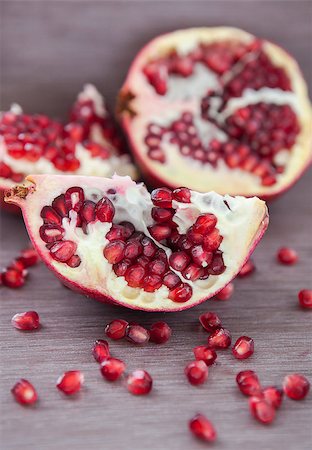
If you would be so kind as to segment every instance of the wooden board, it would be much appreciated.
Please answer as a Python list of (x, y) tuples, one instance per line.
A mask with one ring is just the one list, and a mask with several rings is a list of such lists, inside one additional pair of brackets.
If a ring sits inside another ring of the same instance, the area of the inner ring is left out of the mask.
[[(264, 385), (279, 384), (288, 372), (300, 372), (312, 378), (311, 350), (312, 316), (297, 307), (297, 291), (303, 288), (311, 288), (311, 212), (311, 170), (299, 182), (288, 194), (270, 205), (271, 222), (267, 233), (255, 255), (257, 271), (251, 278), (235, 281), (236, 292), (228, 302), (210, 302), (186, 312), (166, 315), (141, 313), (102, 305), (84, 298), (64, 288), (43, 265), (32, 270), (27, 285), (21, 290), (1, 289), (1, 316), (0, 327), (1, 349), (1, 443), (1, 450), (91, 450), (166, 449), (175, 450), (204, 449), (205, 445), (195, 440), (188, 432), (187, 422), (195, 412), (203, 412), (213, 421), (220, 436), (214, 449), (227, 450), (307, 450), (312, 448), (311, 419), (312, 395), (303, 402), (285, 401), (273, 425), (267, 428), (255, 422), (249, 414), (246, 400), (238, 392), (233, 379), (239, 370), (250, 368), (257, 371)], [(156, 35), (177, 28), (204, 25), (232, 25), (244, 28), (279, 43), (297, 58), (311, 87), (312, 83), (311, 62), (311, 2), (297, 1), (133, 2), (67, 1), (2, 1), (2, 52), (2, 108), (7, 108), (12, 101), (18, 101), (29, 111), (40, 111), (57, 116), (64, 116), (72, 100), (85, 81), (93, 81), (106, 95), (111, 105), (133, 56), (146, 41)], [(165, 319), (173, 329), (173, 337), (167, 345), (136, 348), (124, 342), (112, 343), (111, 348), (114, 355), (125, 360), (130, 369), (141, 367), (151, 372), (155, 382), (153, 393), (145, 398), (136, 398), (127, 393), (123, 385), (104, 382), (90, 353), (92, 342), (97, 338), (103, 338), (103, 326), (116, 316), (148, 325), (159, 319)], [(191, 387), (186, 381), (183, 372), (186, 362), (192, 359), (192, 347), (205, 342), (206, 336), (198, 329), (197, 318), (206, 309), (218, 312), (235, 339), (243, 333), (255, 339), (255, 356), (244, 362), (235, 361), (230, 352), (220, 353), (217, 365), (210, 370), (209, 382), (200, 388)], [(1, 261), (3, 265), (9, 262), (28, 241), (21, 218), (2, 213), (1, 221)], [(67, 369), (81, 369), (85, 374), (85, 388), (76, 399), (63, 399), (55, 387), (56, 378)], [(23, 408), (12, 400), (10, 389), (19, 377), (30, 379), (38, 389), (40, 401), (35, 409)], [(15, 313), (31, 309), (38, 310), (44, 327), (36, 333), (24, 334), (13, 329), (9, 321)], [(290, 245), (299, 252), (300, 262), (294, 267), (279, 266), (275, 260), (276, 250), (283, 245)]]

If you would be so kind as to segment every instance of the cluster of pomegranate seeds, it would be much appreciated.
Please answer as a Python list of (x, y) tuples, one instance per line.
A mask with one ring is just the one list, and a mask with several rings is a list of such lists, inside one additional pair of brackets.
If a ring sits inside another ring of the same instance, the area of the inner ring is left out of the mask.
[(242, 336), (237, 339), (237, 340), (232, 348), (232, 352), (235, 358), (238, 359), (246, 359), (250, 357), (254, 352), (254, 343), (253, 339), (247, 336)]
[(210, 442), (214, 442), (217, 438), (217, 434), (212, 424), (205, 416), (201, 414), (198, 414), (192, 418), (189, 423), (189, 426), (190, 430), (195, 437), (204, 441)]
[(107, 341), (105, 340), (99, 339), (94, 342), (92, 350), (92, 354), (94, 358), (98, 363), (102, 363), (106, 358), (110, 357), (109, 345)]
[(121, 376), (124, 372), (126, 367), (124, 362), (118, 359), (110, 357), (107, 357), (101, 364), (101, 372), (104, 378), (109, 381), (115, 381), (121, 377)]
[(298, 260), (298, 255), (296, 251), (290, 248), (284, 247), (282, 248), (280, 248), (277, 254), (277, 258), (280, 263), (287, 265), (291, 265), (295, 264)]
[(149, 330), (139, 324), (135, 322), (128, 322), (122, 319), (115, 319), (105, 326), (105, 331), (106, 335), (110, 338), (114, 340), (119, 340), (125, 338), (130, 342), (139, 345), (145, 344), (150, 341), (157, 344), (162, 344), (166, 342), (170, 339), (172, 331), (168, 324), (166, 322), (160, 321), (153, 324)]
[(15, 314), (11, 320), (12, 325), (17, 329), (25, 331), (30, 331), (38, 329), (40, 325), (40, 321), (38, 313), (35, 311), (29, 311), (27, 312), (26, 312)]
[(127, 388), (130, 393), (134, 395), (146, 395), (152, 390), (153, 382), (152, 378), (151, 377), (148, 372), (144, 371), (146, 370), (137, 369), (127, 376)]
[(72, 371), (68, 371), (64, 373), (58, 378), (57, 383), (56, 385), (58, 389), (66, 395), (73, 395), (79, 392), (81, 389), (84, 382), (84, 377), (83, 373), (78, 370), (74, 370)]
[(285, 377), (283, 383), (283, 388), (285, 395), (294, 400), (301, 400), (306, 397), (308, 393), (310, 388), (310, 384), (306, 377), (300, 374), (290, 374)]
[(38, 398), (37, 392), (36, 391), (34, 387), (29, 381), (25, 379), (21, 379), (15, 384), (11, 390), (11, 392), (17, 402), (23, 405), (31, 405), (37, 402)]
[(238, 274), (238, 277), (243, 277), (251, 275), (255, 270), (256, 269), (254, 264), (252, 260), (250, 258), (243, 266)]
[(26, 248), (21, 251), (20, 255), (5, 268), (0, 275), (0, 284), (13, 289), (22, 287), (25, 283), (28, 273), (27, 269), (32, 266), (37, 264), (39, 260), (39, 257), (36, 251), (32, 248)]
[(234, 285), (233, 283), (229, 283), (228, 285), (221, 290), (216, 294), (215, 298), (219, 300), (228, 300), (232, 295), (234, 291)]
[(307, 309), (311, 309), (312, 307), (312, 290), (305, 289), (300, 291), (299, 290), (298, 297), (299, 303), (302, 308)]

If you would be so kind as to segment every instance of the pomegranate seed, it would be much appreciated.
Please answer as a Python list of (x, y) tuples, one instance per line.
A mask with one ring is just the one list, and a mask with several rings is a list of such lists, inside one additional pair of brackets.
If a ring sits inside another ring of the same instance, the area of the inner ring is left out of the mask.
[(149, 331), (143, 327), (139, 325), (135, 325), (129, 324), (126, 329), (126, 336), (127, 340), (135, 344), (145, 344), (149, 341), (150, 337)]
[(96, 218), (95, 212), (95, 208), (96, 206), (94, 202), (90, 200), (86, 200), (81, 208), (80, 212), (80, 216), (83, 222), (89, 224), (87, 223), (94, 222), (95, 220), (95, 216)]
[(24, 273), (20, 271), (15, 269), (6, 269), (2, 274), (2, 281), (3, 285), (4, 285), (11, 288), (17, 288), (22, 287), (25, 283), (25, 278)]
[(217, 221), (216, 215), (207, 213), (207, 214), (200, 215), (196, 220), (195, 224), (194, 225), (194, 231), (204, 235), (210, 232), (215, 228)]
[(242, 336), (237, 339), (232, 349), (232, 352), (236, 359), (246, 359), (250, 357), (254, 352), (254, 340), (246, 336)]
[(108, 198), (104, 197), (96, 204), (96, 208), (95, 211), (97, 219), (101, 221), (102, 222), (112, 222), (113, 219), (115, 214), (115, 210), (114, 206), (111, 201)]
[(143, 247), (141, 243), (137, 240), (132, 240), (127, 242), (125, 247), (124, 254), (125, 258), (133, 259), (138, 257), (143, 251)]
[(154, 205), (157, 206), (164, 208), (172, 208), (172, 191), (166, 188), (159, 188), (154, 190), (153, 190), (151, 194), (151, 199)]
[(270, 424), (275, 418), (275, 411), (274, 407), (270, 405), (267, 401), (258, 397), (252, 396), (254, 397), (250, 397), (249, 401), (249, 405), (251, 413), (259, 422), (266, 424)]
[(201, 267), (206, 267), (211, 263), (213, 255), (212, 252), (207, 252), (209, 251), (202, 249), (204, 248), (200, 245), (195, 245), (191, 250), (191, 255), (194, 262), (196, 264)]
[(296, 251), (290, 248), (287, 248), (286, 247), (279, 249), (279, 250), (277, 254), (277, 258), (280, 263), (287, 265), (291, 265), (295, 264), (298, 260), (298, 256)]
[(170, 209), (161, 208), (155, 207), (153, 207), (151, 213), (153, 219), (158, 223), (163, 223), (171, 220), (174, 214), (174, 210)]
[(180, 277), (179, 279), (178, 275), (171, 271), (168, 271), (164, 276), (163, 280), (163, 284), (171, 290), (178, 286), (181, 282)]
[(34, 387), (30, 382), (25, 379), (21, 379), (12, 387), (11, 391), (14, 397), (17, 402), (23, 405), (30, 405), (36, 403), (36, 402), (38, 398), (37, 393)]
[(249, 275), (255, 271), (255, 266), (252, 260), (250, 259), (245, 263), (238, 274), (238, 277), (244, 277)]
[(150, 274), (145, 277), (143, 281), (143, 287), (144, 291), (149, 292), (154, 292), (162, 286), (162, 278), (159, 276), (154, 274)]
[(124, 362), (118, 359), (108, 357), (110, 358), (105, 359), (101, 364), (101, 372), (104, 378), (109, 381), (115, 381), (121, 377), (121, 376), (124, 372), (126, 367)]
[(107, 341), (105, 340), (99, 339), (95, 341), (92, 349), (92, 353), (95, 360), (100, 363), (104, 361), (106, 358), (110, 357), (109, 345)]
[(120, 319), (115, 319), (105, 326), (105, 334), (110, 338), (114, 340), (119, 340), (125, 337), (126, 332), (126, 328), (127, 328), (129, 324), (127, 321)]
[(23, 250), (22, 250), (20, 258), (19, 256), (19, 261), (21, 261), (26, 268), (30, 267), (38, 263), (39, 259), (39, 257), (36, 251), (32, 248), (28, 248)]
[(232, 295), (234, 290), (234, 286), (233, 283), (229, 283), (228, 285), (216, 294), (216, 298), (219, 300), (228, 300), (231, 296)]
[(221, 328), (222, 325), (221, 320), (217, 314), (212, 312), (206, 312), (208, 313), (204, 313), (199, 316), (199, 320), (202, 326), (206, 331), (211, 332), (215, 331), (217, 329)]
[(119, 225), (123, 227), (125, 230), (125, 237), (128, 238), (135, 232), (135, 228), (133, 224), (127, 221), (124, 221), (119, 224)]
[(218, 252), (216, 252), (213, 256), (212, 262), (211, 263), (207, 269), (208, 276), (209, 275), (218, 275), (222, 274), (225, 270), (226, 268), (223, 261), (222, 253)]
[(194, 244), (202, 244), (204, 239), (204, 236), (200, 233), (195, 231), (193, 227), (190, 227), (188, 231), (187, 232), (187, 238), (186, 240), (182, 239), (179, 242), (180, 245), (186, 246), (185, 250), (186, 249), (189, 250), (191, 246), (188, 246), (188, 242), (190, 242)]
[(138, 369), (140, 370), (136, 370), (129, 375), (127, 379), (127, 388), (130, 393), (134, 395), (145, 395), (149, 393), (151, 391), (153, 382), (151, 376), (146, 371), (142, 370)]
[(217, 352), (216, 354), (215, 350), (208, 348), (210, 347), (202, 346), (198, 346), (194, 348), (193, 347), (193, 352), (196, 359), (196, 360), (200, 360), (204, 361), (207, 366), (208, 366), (212, 365), (215, 361), (217, 357)]
[(125, 279), (130, 287), (141, 287), (143, 286), (143, 282), (145, 275), (145, 269), (141, 266), (139, 264), (135, 264), (135, 265), (129, 267), (126, 272), (125, 275)]
[(236, 381), (240, 390), (244, 395), (249, 396), (255, 396), (260, 395), (261, 391), (261, 388), (259, 380), (255, 372), (251, 370), (246, 370), (238, 373), (236, 377)]
[(198, 385), (202, 384), (207, 380), (208, 376), (208, 368), (204, 361), (200, 360), (196, 360), (191, 362), (185, 367), (185, 374), (188, 379), (189, 382), (193, 385)]
[(218, 229), (215, 229), (208, 234), (204, 236), (203, 241), (203, 247), (208, 251), (214, 251), (218, 249), (224, 237), (220, 236)]
[(67, 207), (68, 210), (73, 210), (77, 212), (79, 212), (84, 202), (84, 192), (82, 188), (80, 187), (71, 187), (66, 191), (65, 196), (65, 203)]
[(222, 328), (219, 328), (214, 331), (208, 338), (208, 344), (211, 348), (224, 349), (228, 348), (231, 344), (231, 336), (230, 332), (226, 329)]
[(155, 343), (157, 344), (161, 344), (165, 343), (170, 339), (172, 331), (168, 324), (166, 322), (160, 321), (153, 324), (152, 325), (150, 329), (150, 341)]
[(56, 211), (62, 218), (68, 216), (68, 210), (67, 206), (65, 202), (65, 198), (64, 194), (61, 194), (61, 195), (55, 198), (52, 203), (52, 206)]
[(180, 187), (182, 188), (175, 189), (172, 194), (174, 200), (175, 200), (182, 203), (190, 203), (191, 201), (191, 192), (188, 188), (184, 187)]
[(125, 242), (121, 241), (116, 240), (116, 241), (109, 242), (104, 249), (103, 253), (105, 257), (110, 264), (114, 264), (119, 262), (124, 258), (125, 252)]
[(80, 391), (82, 386), (84, 382), (84, 376), (81, 372), (77, 370), (72, 370), (74, 371), (68, 371), (66, 372), (58, 378), (56, 386), (61, 391), (65, 394), (67, 395), (71, 395), (75, 394)]
[(25, 278), (28, 274), (28, 271), (26, 270), (24, 265), (20, 258), (19, 258), (10, 263), (10, 265), (5, 269), (8, 270), (12, 270), (10, 269), (16, 270), (22, 273), (22, 274)]
[(11, 320), (12, 325), (17, 329), (22, 330), (26, 330), (28, 331), (38, 329), (40, 325), (39, 316), (37, 312), (33, 311), (29, 311), (23, 313), (15, 314)]
[(65, 262), (69, 260), (75, 253), (77, 248), (77, 244), (71, 241), (62, 241), (55, 243), (50, 249), (50, 253), (53, 259), (60, 262)]
[(189, 427), (191, 432), (198, 438), (204, 441), (210, 442), (214, 442), (216, 440), (217, 436), (216, 432), (212, 424), (205, 416), (201, 414), (198, 414), (192, 418), (189, 423)]
[(301, 400), (305, 398), (308, 393), (310, 388), (310, 384), (306, 377), (300, 374), (290, 374), (285, 377), (283, 383), (283, 389), (285, 394), (290, 398), (294, 400)]
[(148, 270), (150, 272), (156, 274), (160, 275), (159, 276), (163, 275), (166, 271), (167, 267), (167, 265), (164, 261), (155, 259), (149, 263)]
[(191, 286), (185, 283), (182, 283), (172, 290), (170, 292), (168, 298), (175, 302), (182, 303), (183, 303), (187, 301), (191, 298), (193, 292)]
[(113, 266), (114, 271), (117, 276), (124, 276), (127, 270), (131, 264), (131, 261), (127, 259), (124, 259), (124, 260), (119, 263), (118, 263), (114, 265)]
[(188, 280), (195, 281), (197, 280), (204, 275), (204, 270), (202, 267), (198, 267), (196, 264), (190, 263), (182, 273), (184, 278), (185, 278)]
[(278, 409), (281, 405), (283, 398), (283, 390), (273, 386), (272, 387), (268, 387), (263, 390), (262, 393), (264, 398), (266, 402), (272, 406), (273, 408)]
[(39, 233), (41, 238), (44, 242), (49, 243), (58, 241), (62, 239), (64, 235), (64, 230), (61, 226), (57, 225), (45, 224), (47, 225), (42, 225), (39, 230)]
[(154, 256), (157, 250), (157, 248), (153, 241), (148, 237), (144, 236), (141, 242), (143, 249), (143, 255), (149, 258), (155, 257)]
[(81, 263), (81, 259), (78, 255), (74, 255), (67, 261), (66, 262), (66, 263), (69, 267), (74, 268), (78, 267)]
[(171, 254), (169, 258), (169, 262), (171, 266), (174, 270), (180, 271), (180, 272), (186, 268), (190, 261), (190, 257), (189, 256), (186, 252), (182, 251), (178, 251)]
[(312, 290), (311, 290), (303, 289), (305, 290), (301, 290), (298, 294), (298, 298), (300, 306), (303, 308), (311, 309), (312, 307)]
[(148, 227), (148, 229), (152, 237), (159, 242), (170, 237), (172, 230), (169, 226), (164, 224), (165, 225), (154, 225), (150, 227)]

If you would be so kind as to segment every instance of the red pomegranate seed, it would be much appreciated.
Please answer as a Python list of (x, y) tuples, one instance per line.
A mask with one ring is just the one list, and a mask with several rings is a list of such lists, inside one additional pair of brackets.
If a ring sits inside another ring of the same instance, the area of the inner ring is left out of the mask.
[(69, 260), (75, 253), (77, 248), (77, 244), (71, 241), (62, 241), (55, 243), (50, 249), (50, 253), (53, 259), (60, 262), (65, 262)]
[(20, 330), (26, 330), (28, 331), (37, 329), (40, 325), (39, 316), (37, 312), (33, 311), (29, 311), (27, 312), (15, 314), (11, 320), (12, 325), (16, 328)]
[(164, 208), (172, 208), (172, 191), (166, 188), (159, 188), (154, 190), (153, 190), (151, 194), (151, 199), (154, 205), (157, 206)]
[(191, 201), (191, 192), (188, 188), (184, 187), (183, 187), (175, 189), (172, 193), (173, 199), (179, 202), (184, 203), (190, 203)]
[(154, 243), (149, 237), (145, 236), (141, 241), (141, 242), (143, 249), (143, 255), (149, 258), (150, 258), (154, 257), (155, 253), (156, 253), (157, 249), (156, 245)]
[(298, 256), (296, 251), (290, 248), (285, 247), (280, 249), (279, 250), (277, 254), (277, 258), (280, 263), (287, 265), (291, 265), (295, 264), (298, 260)]
[(182, 303), (183, 303), (187, 301), (191, 298), (192, 294), (192, 287), (185, 283), (182, 283), (172, 290), (170, 292), (168, 298), (175, 302)]
[(149, 341), (150, 337), (150, 335), (149, 331), (140, 325), (134, 324), (136, 325), (129, 324), (126, 329), (126, 336), (127, 340), (135, 344), (137, 344), (141, 345), (145, 344)]
[(95, 216), (96, 218), (95, 212), (95, 208), (96, 206), (94, 202), (90, 200), (86, 200), (81, 208), (80, 212), (80, 216), (83, 222), (88, 224), (89, 223), (95, 221)]
[(117, 276), (124, 276), (127, 270), (131, 264), (131, 260), (125, 259), (119, 263), (113, 265), (113, 267), (114, 271)]
[(145, 395), (149, 393), (151, 391), (153, 383), (151, 376), (146, 371), (142, 370), (138, 369), (140, 370), (136, 370), (129, 375), (127, 379), (127, 388), (130, 393), (134, 395)]
[(211, 332), (215, 331), (217, 329), (221, 328), (222, 326), (221, 320), (217, 314), (212, 312), (206, 312), (208, 313), (204, 313), (199, 316), (199, 320), (202, 326), (206, 331)]
[(252, 260), (250, 258), (243, 266), (238, 274), (238, 277), (244, 277), (249, 275), (255, 271), (255, 266)]
[(119, 262), (124, 258), (125, 252), (125, 242), (121, 241), (116, 240), (116, 241), (109, 242), (104, 249), (103, 253), (105, 257), (110, 264), (114, 264)]
[(64, 194), (61, 194), (61, 195), (55, 198), (52, 203), (52, 206), (61, 217), (64, 217), (68, 216), (68, 209), (65, 202), (65, 198)]
[(66, 262), (66, 263), (69, 267), (74, 268), (78, 267), (81, 263), (81, 259), (78, 255), (74, 255), (67, 261)]
[(287, 375), (284, 379), (283, 384), (283, 389), (285, 394), (290, 398), (294, 400), (301, 400), (305, 398), (308, 393), (310, 388), (310, 384), (307, 378), (300, 374), (294, 374)]
[(194, 348), (193, 347), (193, 352), (196, 359), (196, 360), (200, 360), (204, 361), (207, 366), (208, 366), (212, 365), (215, 361), (217, 357), (217, 352), (216, 354), (215, 350), (208, 348), (210, 347), (202, 346), (198, 346)]
[(143, 281), (143, 287), (144, 291), (149, 292), (154, 292), (162, 286), (162, 278), (159, 276), (154, 274), (150, 274), (145, 277)]
[(213, 442), (217, 439), (217, 434), (212, 424), (205, 416), (201, 414), (198, 414), (192, 418), (189, 423), (189, 427), (191, 432), (199, 439), (209, 442)]
[(65, 230), (60, 226), (58, 225), (45, 224), (40, 227), (39, 232), (41, 238), (44, 242), (49, 243), (61, 240), (63, 238)]
[(259, 422), (266, 424), (270, 424), (275, 418), (275, 408), (272, 406), (265, 400), (254, 396), (249, 398), (249, 405), (251, 413)]
[(242, 336), (237, 339), (232, 349), (232, 352), (236, 359), (246, 359), (250, 357), (254, 352), (254, 340), (246, 336)]
[(30, 382), (25, 379), (21, 379), (12, 387), (11, 391), (14, 397), (17, 402), (23, 405), (30, 405), (36, 403), (36, 402), (38, 398), (37, 393), (34, 387)]
[(223, 239), (223, 238), (220, 234), (218, 229), (215, 229), (208, 234), (204, 236), (203, 241), (203, 247), (208, 251), (214, 251), (218, 249)]
[(104, 361), (106, 358), (110, 357), (109, 345), (107, 341), (105, 340), (99, 339), (95, 341), (92, 349), (92, 353), (95, 360), (100, 363)]
[(124, 362), (118, 359), (108, 357), (110, 358), (105, 359), (101, 364), (101, 368), (100, 369), (103, 376), (106, 380), (111, 381), (115, 381), (121, 377), (121, 376), (124, 372), (126, 367)]
[(114, 340), (119, 340), (125, 337), (126, 332), (126, 328), (127, 328), (129, 324), (127, 321), (120, 319), (115, 319), (105, 326), (105, 334), (110, 338)]
[(188, 379), (189, 382), (193, 385), (198, 385), (202, 384), (207, 380), (208, 376), (208, 368), (204, 361), (200, 360), (196, 360), (191, 362), (185, 367), (185, 374)]
[(96, 204), (96, 208), (95, 211), (97, 219), (101, 221), (102, 222), (112, 222), (113, 219), (115, 214), (115, 210), (114, 206), (111, 201), (108, 198), (104, 197)]
[(26, 268), (30, 267), (38, 263), (39, 259), (39, 257), (36, 251), (32, 248), (29, 248), (22, 250), (19, 258), (19, 262), (20, 260)]
[(179, 252), (174, 252), (170, 255), (169, 259), (169, 263), (174, 270), (180, 271), (180, 272), (186, 268), (190, 261), (190, 257), (186, 252), (182, 251), (177, 251)]
[(229, 283), (228, 285), (216, 294), (216, 298), (219, 300), (228, 300), (232, 295), (234, 290), (234, 286), (233, 283)]
[(170, 339), (172, 332), (171, 328), (169, 326), (166, 322), (160, 321), (153, 324), (152, 325), (150, 329), (150, 341), (156, 344), (161, 344), (165, 343)]
[(167, 268), (167, 264), (164, 261), (155, 259), (149, 263), (148, 270), (150, 272), (156, 274), (160, 276), (164, 274), (165, 273)]
[(148, 229), (152, 237), (159, 242), (170, 237), (172, 230), (168, 225), (162, 224), (164, 225), (154, 225), (150, 227), (148, 227)]
[(158, 223), (162, 223), (167, 222), (171, 220), (174, 214), (174, 210), (170, 209), (163, 208), (153, 207), (151, 213), (153, 219)]
[(261, 388), (259, 380), (255, 372), (251, 370), (246, 370), (238, 373), (236, 377), (236, 381), (239, 388), (242, 393), (247, 396), (256, 396), (260, 395), (261, 391)]
[(281, 405), (283, 398), (283, 390), (273, 386), (272, 387), (268, 387), (263, 390), (262, 393), (265, 400), (268, 404), (270, 404), (273, 408), (278, 409)]
[(213, 255), (212, 252), (203, 249), (202, 245), (197, 245), (192, 248), (190, 253), (195, 264), (196, 264), (201, 267), (206, 267), (211, 263)]
[(20, 258), (19, 258), (10, 263), (10, 265), (5, 269), (8, 270), (12, 270), (10, 269), (16, 270), (22, 273), (22, 274), (25, 278), (28, 274), (28, 271), (26, 270), (24, 265)]
[(228, 348), (231, 344), (231, 336), (230, 332), (226, 329), (222, 328), (220, 328), (212, 332), (212, 333), (208, 338), (208, 344), (211, 348), (220, 349), (224, 349)]
[(137, 240), (131, 240), (126, 243), (124, 253), (125, 258), (133, 259), (138, 257), (143, 251), (143, 247), (141, 243)]
[(68, 371), (66, 372), (58, 378), (56, 386), (61, 391), (65, 394), (67, 395), (71, 395), (75, 394), (80, 391), (82, 386), (84, 382), (84, 376), (81, 372), (77, 370), (72, 370), (74, 371)]
[(20, 270), (12, 269), (6, 269), (2, 274), (1, 278), (2, 280), (2, 284), (8, 287), (13, 288), (18, 288), (22, 287), (25, 283), (25, 278), (24, 274)]
[(207, 213), (207, 214), (200, 215), (196, 220), (196, 221), (193, 227), (195, 232), (197, 232), (204, 235), (205, 234), (209, 233), (215, 228), (217, 221), (216, 215)]
[(201, 267), (199, 267), (195, 264), (191, 263), (186, 267), (182, 273), (183, 277), (191, 281), (195, 281), (202, 277), (204, 274), (205, 273), (203, 268)]
[(168, 271), (164, 276), (163, 280), (163, 284), (171, 290), (178, 286), (181, 282), (181, 281), (178, 275), (171, 271)]
[(145, 269), (141, 266), (139, 264), (135, 264), (135, 265), (129, 267), (126, 272), (125, 275), (125, 279), (130, 287), (141, 287), (143, 286), (143, 282), (145, 275)]
[(68, 210), (73, 210), (77, 212), (79, 212), (83, 204), (84, 200), (84, 192), (82, 188), (80, 187), (71, 187), (66, 191), (65, 196), (65, 203), (67, 207)]
[(303, 289), (305, 290), (301, 290), (298, 294), (298, 297), (299, 303), (302, 308), (311, 309), (312, 307), (312, 290), (311, 290)]

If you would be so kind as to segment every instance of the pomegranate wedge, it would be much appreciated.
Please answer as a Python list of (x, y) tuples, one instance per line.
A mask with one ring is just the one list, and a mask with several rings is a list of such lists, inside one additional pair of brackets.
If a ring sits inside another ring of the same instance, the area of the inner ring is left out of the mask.
[[(22, 210), (28, 233), (36, 249), (44, 262), (64, 283), (73, 289), (100, 300), (123, 305), (133, 309), (171, 311), (187, 309), (213, 296), (232, 280), (241, 269), (262, 236), (268, 224), (267, 208), (264, 202), (256, 198), (222, 196), (213, 192), (204, 194), (188, 190), (188, 196), (181, 199), (177, 193), (166, 188), (159, 188), (150, 194), (143, 184), (137, 184), (128, 177), (115, 176), (111, 179), (94, 177), (47, 175), (29, 175), (26, 184), (14, 187), (6, 194), (6, 201), (19, 206)], [(155, 209), (161, 209), (161, 213), (155, 215)], [(167, 216), (163, 210), (170, 211)]]
[(312, 112), (306, 85), (296, 61), (282, 48), (265, 40), (261, 40), (241, 29), (218, 27), (180, 30), (157, 37), (147, 44), (134, 59), (119, 95), (118, 110), (121, 123), (126, 133), (135, 158), (143, 173), (155, 187), (164, 185), (175, 189), (187, 181), (190, 188), (202, 192), (213, 190), (221, 194), (253, 196), (268, 198), (276, 196), (290, 187), (300, 176), (312, 159), (312, 137), (311, 128)]

